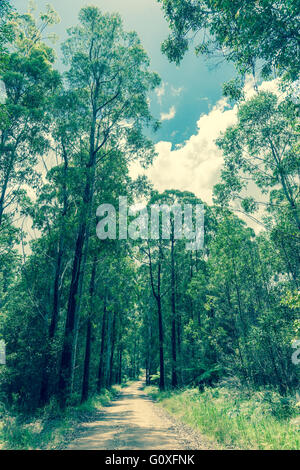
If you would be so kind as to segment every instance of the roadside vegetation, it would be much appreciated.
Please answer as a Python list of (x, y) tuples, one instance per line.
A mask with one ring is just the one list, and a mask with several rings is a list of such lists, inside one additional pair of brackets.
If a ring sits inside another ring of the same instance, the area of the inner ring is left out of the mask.
[(206, 388), (202, 393), (197, 389), (185, 389), (177, 391), (171, 391), (159, 392), (158, 388), (154, 386), (147, 387), (146, 391), (162, 407), (181, 421), (213, 439), (223, 447), (228, 448), (268, 450), (300, 450), (300, 428), (299, 405), (293, 397), (283, 397), (272, 390), (251, 391), (234, 388), (225, 385), (212, 388)]
[(20, 414), (19, 411), (14, 412), (13, 409), (9, 411), (5, 410), (4, 407), (0, 408), (0, 450), (7, 450), (11, 449), (24, 450), (32, 450), (47, 449), (52, 450), (64, 448), (76, 435), (81, 423), (95, 420), (97, 413), (113, 399), (117, 396), (121, 388), (120, 386), (115, 386), (110, 389), (103, 390), (100, 394), (88, 399), (85, 403), (75, 406), (69, 406), (63, 412), (59, 407), (57, 402), (53, 400), (45, 407), (34, 414)]

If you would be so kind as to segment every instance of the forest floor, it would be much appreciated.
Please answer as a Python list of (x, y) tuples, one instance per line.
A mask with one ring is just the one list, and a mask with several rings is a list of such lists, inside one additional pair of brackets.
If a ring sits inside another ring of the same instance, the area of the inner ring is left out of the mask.
[(143, 390), (145, 384), (140, 380), (122, 389), (118, 397), (107, 406), (99, 411), (94, 421), (83, 423), (78, 431), (78, 435), (66, 448), (70, 450), (94, 450), (98, 449), (105, 450), (157, 450), (161, 449), (176, 450), (217, 449), (217, 445), (207, 438), (176, 420), (155, 404)]

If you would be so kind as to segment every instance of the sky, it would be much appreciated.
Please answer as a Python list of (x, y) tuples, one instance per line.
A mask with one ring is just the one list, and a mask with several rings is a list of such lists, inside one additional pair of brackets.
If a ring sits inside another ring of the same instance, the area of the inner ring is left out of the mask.
[[(156, 144), (156, 148), (158, 155), (154, 163), (148, 170), (143, 172), (153, 182), (156, 189), (162, 192), (167, 189), (177, 189), (183, 191), (191, 191), (207, 203), (212, 204), (214, 185), (218, 182), (223, 164), (223, 158), (222, 153), (215, 143), (216, 139), (229, 127), (236, 124), (238, 110), (237, 106), (230, 106), (226, 98), (222, 97), (215, 104), (209, 112), (202, 114), (196, 122), (196, 131), (184, 142), (174, 148), (170, 141), (161, 141)], [(269, 91), (279, 95), (277, 79), (260, 83), (258, 91)], [(245, 84), (244, 91), (246, 99), (251, 99), (255, 94), (253, 79), (248, 78)], [(263, 200), (261, 193), (254, 187), (248, 187), (248, 194)], [(240, 217), (246, 220), (249, 225), (256, 229), (258, 224), (252, 222), (249, 218), (240, 214)], [(142, 172), (137, 163), (131, 171), (135, 177)]]
[[(227, 63), (215, 64), (196, 57), (192, 50), (187, 54), (179, 67), (170, 63), (161, 51), (161, 43), (168, 35), (169, 29), (159, 5), (156, 0), (93, 0), (89, 2), (82, 0), (52, 0), (51, 4), (61, 17), (61, 23), (52, 28), (59, 38), (55, 46), (58, 58), (57, 64), (60, 68), (60, 43), (67, 37), (66, 29), (76, 24), (80, 8), (89, 4), (97, 5), (103, 12), (119, 12), (123, 18), (125, 30), (136, 30), (151, 60), (151, 68), (159, 74), (162, 80), (162, 84), (151, 97), (151, 108), (154, 116), (160, 118), (162, 123), (160, 130), (153, 137), (158, 155), (153, 165), (146, 173), (156, 189), (162, 191), (166, 189), (178, 189), (192, 191), (206, 202), (211, 203), (213, 186), (217, 183), (222, 163), (222, 157), (214, 142), (221, 132), (225, 131), (226, 127), (236, 121), (236, 109), (229, 107), (227, 102), (222, 97), (222, 84), (232, 78), (235, 74), (233, 66)], [(24, 12), (28, 4), (26, 0), (15, 0), (11, 2), (19, 11)], [(131, 167), (131, 175), (135, 177), (142, 172), (138, 165)], [(37, 11), (42, 10), (48, 2), (43, 0), (36, 0)]]

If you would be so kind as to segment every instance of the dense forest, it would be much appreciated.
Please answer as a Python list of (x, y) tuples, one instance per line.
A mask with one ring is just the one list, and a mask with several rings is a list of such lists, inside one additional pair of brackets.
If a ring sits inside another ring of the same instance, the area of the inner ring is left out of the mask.
[[(174, 237), (174, 216), (170, 217), (171, 235), (167, 241), (161, 233), (156, 240), (130, 239), (100, 240), (96, 234), (98, 205), (105, 203), (118, 207), (120, 197), (127, 197), (129, 205), (145, 200), (148, 208), (153, 204), (197, 205), (203, 203), (194, 194), (173, 189), (159, 194), (145, 176), (131, 179), (129, 169), (135, 160), (147, 168), (157, 156), (151, 136), (161, 123), (151, 115), (149, 98), (160, 82), (136, 33), (125, 31), (119, 14), (105, 14), (92, 5), (81, 9), (77, 25), (68, 30), (68, 36), (62, 45), (64, 61), (63, 71), (57, 69), (55, 52), (51, 42), (51, 26), (59, 21), (58, 15), (50, 6), (38, 18), (33, 11), (21, 15), (5, 0), (0, 5), (0, 335), (6, 345), (6, 365), (0, 365), (0, 401), (9, 407), (30, 413), (54, 401), (62, 408), (84, 402), (104, 389), (145, 374), (147, 384), (159, 384), (159, 390), (198, 387), (200, 391), (224, 382), (252, 390), (272, 389), (282, 396), (295, 397), (299, 386), (300, 366), (292, 359), (294, 342), (300, 337), (299, 264), (299, 103), (299, 82), (300, 48), (298, 27), (299, 1), (159, 0), (170, 27), (170, 35), (162, 45), (163, 52), (179, 65), (188, 49), (194, 46), (198, 55), (222, 57), (236, 66), (236, 78), (224, 85), (224, 96), (238, 107), (237, 123), (226, 130), (216, 142), (225, 157), (222, 172), (214, 190), (214, 204), (205, 206), (205, 243), (201, 250), (187, 251), (184, 236), (180, 241)], [(247, 75), (253, 77), (256, 92), (251, 99), (245, 99), (243, 90)], [(260, 91), (260, 82), (277, 78), (279, 93)]]

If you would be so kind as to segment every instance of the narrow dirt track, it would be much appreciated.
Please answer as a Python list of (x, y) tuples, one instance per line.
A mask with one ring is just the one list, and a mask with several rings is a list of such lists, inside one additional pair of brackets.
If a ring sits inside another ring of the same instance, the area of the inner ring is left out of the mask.
[(188, 432), (181, 432), (171, 419), (168, 418), (164, 412), (159, 409), (143, 391), (143, 382), (138, 382), (123, 389), (119, 397), (103, 410), (99, 414), (99, 420), (83, 424), (81, 435), (69, 445), (67, 449), (74, 450), (157, 450), (162, 449), (166, 450), (205, 449), (212, 448), (210, 443), (206, 442), (205, 438), (196, 439)]

